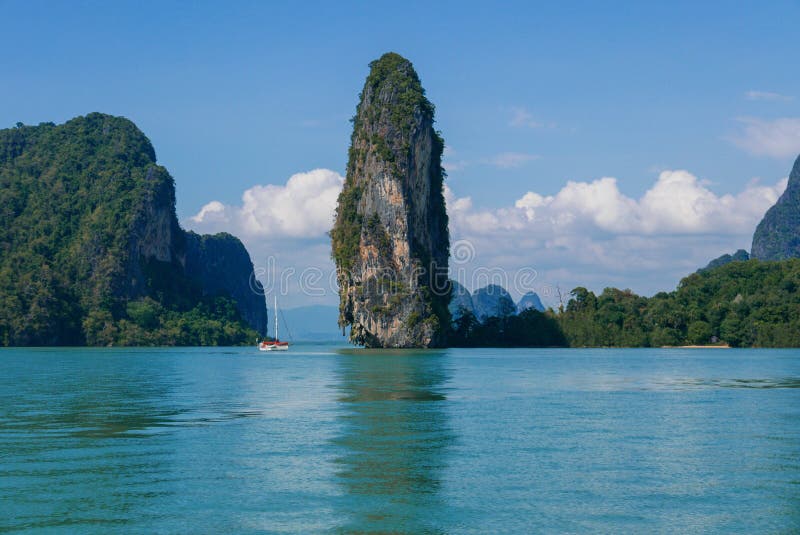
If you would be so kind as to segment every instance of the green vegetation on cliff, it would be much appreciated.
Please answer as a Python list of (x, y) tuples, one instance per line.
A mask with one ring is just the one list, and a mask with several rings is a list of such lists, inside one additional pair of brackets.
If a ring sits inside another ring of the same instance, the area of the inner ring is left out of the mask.
[(252, 342), (256, 336), (226, 295), (205, 293), (202, 282), (185, 275), (186, 238), (174, 214), (174, 181), (164, 167), (158, 166), (152, 144), (133, 123), (123, 118), (93, 113), (58, 126), (51, 123), (0, 130), (0, 345), (221, 344)]
[(608, 288), (598, 296), (584, 288), (575, 288), (564, 312), (558, 315), (559, 324), (571, 346), (653, 346), (704, 344), (717, 340), (735, 347), (800, 347), (800, 258), (774, 262), (750, 261), (733, 261), (716, 268), (693, 274), (683, 279), (676, 291), (659, 293), (650, 298), (638, 296), (627, 290)]
[(361, 196), (361, 187), (346, 181), (343, 189), (338, 198), (338, 203), (336, 211), (336, 223), (330, 233), (332, 244), (332, 258), (339, 269), (348, 270), (352, 268), (357, 258), (360, 244), (363, 222), (363, 218), (358, 212), (358, 206)]
[[(370, 63), (370, 71), (365, 84), (365, 88), (369, 88), (368, 94), (369, 98), (363, 102), (370, 109), (369, 120), (376, 120), (379, 113), (387, 113), (393, 125), (399, 128), (402, 134), (409, 135), (417, 123), (415, 115), (419, 114), (432, 121), (435, 109), (433, 104), (426, 98), (424, 89), (416, 72), (409, 61), (397, 53), (385, 53), (381, 58)], [(394, 91), (398, 98), (392, 99), (393, 105), (387, 109), (379, 105), (380, 100), (387, 100), (382, 91)], [(355, 126), (359, 127), (357, 114), (354, 120)], [(388, 159), (394, 158), (390, 154)]]
[[(369, 64), (370, 71), (365, 84), (364, 91), (360, 94), (356, 114), (351, 120), (353, 124), (345, 184), (339, 196), (336, 212), (336, 223), (330, 233), (332, 244), (332, 257), (338, 267), (349, 270), (357, 259), (364, 221), (358, 210), (364, 188), (357, 178), (362, 177), (368, 154), (373, 151), (387, 164), (391, 166), (393, 173), (400, 178), (408, 169), (402, 169), (394, 151), (401, 152), (410, 157), (411, 148), (406, 139), (419, 123), (433, 124), (435, 107), (427, 98), (416, 71), (408, 60), (395, 53), (387, 53)], [(441, 164), (444, 141), (439, 133), (434, 131), (431, 170), (431, 192), (441, 196), (445, 174)], [(446, 211), (443, 202), (433, 204), (438, 208), (434, 218), (439, 233), (448, 235)], [(397, 131), (395, 135), (386, 136), (372, 134), (366, 123), (377, 123), (382, 121), (388, 123)], [(449, 240), (445, 247), (449, 250)]]

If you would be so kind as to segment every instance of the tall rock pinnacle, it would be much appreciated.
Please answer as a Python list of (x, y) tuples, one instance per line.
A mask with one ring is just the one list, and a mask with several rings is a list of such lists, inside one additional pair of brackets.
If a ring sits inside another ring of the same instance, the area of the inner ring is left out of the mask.
[(445, 330), (449, 324), (449, 281), (447, 274), (449, 251), (448, 219), (445, 208), (441, 159), (444, 142), (434, 129), (434, 106), (428, 101), (412, 64), (398, 54), (388, 53), (372, 63), (355, 115), (345, 183), (338, 200), (335, 223), (331, 233), (333, 258), (337, 266), (340, 297), (339, 323), (341, 327), (351, 326), (350, 341), (370, 347), (435, 347), (445, 344)]
[(763, 260), (777, 260), (800, 257), (800, 157), (798, 157), (790, 174), (787, 187), (775, 205), (769, 209), (757, 227), (753, 237), (751, 252), (751, 257)]

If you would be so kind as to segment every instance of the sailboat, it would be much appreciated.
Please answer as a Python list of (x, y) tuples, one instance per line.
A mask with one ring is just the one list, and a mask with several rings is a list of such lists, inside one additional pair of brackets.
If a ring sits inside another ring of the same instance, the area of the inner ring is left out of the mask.
[(287, 351), (289, 348), (289, 342), (280, 342), (278, 335), (278, 319), (277, 296), (275, 296), (274, 305), (275, 334), (274, 341), (269, 341), (265, 340), (260, 342), (257, 348), (261, 351)]

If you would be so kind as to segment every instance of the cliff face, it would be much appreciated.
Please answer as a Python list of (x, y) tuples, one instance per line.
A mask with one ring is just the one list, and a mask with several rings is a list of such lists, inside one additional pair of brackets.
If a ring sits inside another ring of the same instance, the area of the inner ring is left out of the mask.
[[(209, 269), (187, 264), (187, 236), (176, 219), (174, 181), (165, 168), (156, 164), (155, 151), (146, 136), (128, 119), (95, 113), (57, 125), (51, 123), (0, 130), (0, 345), (35, 345), (139, 343), (233, 343), (233, 338), (221, 336), (197, 341), (188, 324), (207, 332), (205, 321), (230, 322), (228, 332), (237, 332), (239, 320), (219, 302), (204, 299), (203, 295), (224, 293), (237, 299), (238, 318), (244, 317), (254, 329), (264, 332), (264, 322), (256, 309), (265, 309), (263, 296), (245, 295), (238, 288), (249, 283), (252, 267), (243, 249), (212, 248), (194, 257), (209, 264)], [(214, 268), (224, 263), (228, 270), (223, 278)], [(161, 329), (163, 336), (148, 339), (147, 334)], [(233, 262), (223, 257), (234, 254)]]
[(444, 345), (444, 330), (449, 322), (449, 282), (447, 278), (449, 239), (443, 192), (443, 172), (441, 165), (443, 141), (434, 130), (434, 108), (424, 95), (419, 79), (410, 61), (390, 52), (372, 63), (355, 115), (345, 185), (339, 197), (335, 224), (331, 232), (333, 255), (339, 273), (340, 301), (339, 326), (351, 325), (351, 342), (371, 347), (427, 347)]
[(174, 181), (165, 168), (150, 164), (143, 173), (143, 183), (146, 188), (142, 195), (135, 199), (130, 207), (132, 220), (127, 233), (128, 250), (126, 257), (127, 261), (120, 275), (126, 280), (118, 292), (130, 298), (146, 296), (150, 293), (148, 285), (148, 269), (157, 265), (170, 266), (174, 276), (181, 276), (185, 263), (186, 238), (184, 231), (180, 228), (175, 212), (175, 196)]
[(762, 260), (777, 260), (800, 257), (800, 157), (797, 157), (790, 175), (787, 188), (778, 200), (776, 204), (769, 209), (757, 227), (753, 237), (751, 252), (751, 257)]
[(187, 276), (198, 282), (206, 295), (227, 295), (234, 299), (240, 312), (247, 323), (262, 334), (266, 332), (267, 318), (263, 288), (254, 277), (250, 277), (254, 272), (254, 267), (247, 251), (239, 239), (227, 233), (221, 233), (214, 235), (199, 235), (191, 231), (186, 234), (187, 247), (185, 264)]

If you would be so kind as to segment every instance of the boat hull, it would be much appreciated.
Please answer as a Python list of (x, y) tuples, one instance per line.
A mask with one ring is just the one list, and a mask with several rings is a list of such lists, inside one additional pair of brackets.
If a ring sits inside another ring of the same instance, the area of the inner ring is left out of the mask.
[(275, 343), (259, 344), (258, 348), (261, 351), (288, 351), (289, 347), (289, 343), (284, 342), (284, 343), (273, 344)]

